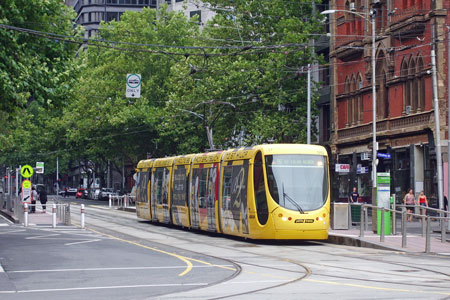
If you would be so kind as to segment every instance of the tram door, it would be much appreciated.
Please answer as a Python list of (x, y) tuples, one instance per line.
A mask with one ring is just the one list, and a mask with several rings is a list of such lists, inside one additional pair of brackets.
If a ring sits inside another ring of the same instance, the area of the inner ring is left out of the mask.
[(208, 222), (208, 231), (216, 231), (216, 205), (218, 198), (218, 185), (219, 171), (217, 163), (212, 166), (209, 170), (208, 185), (208, 196), (207, 194), (208, 200), (207, 206), (208, 212), (207, 210)]
[(194, 228), (199, 228), (199, 203), (198, 198), (199, 194), (200, 176), (200, 169), (196, 168), (192, 168), (192, 175), (190, 189), (190, 204), (191, 214), (190, 212), (191, 218), (191, 226)]

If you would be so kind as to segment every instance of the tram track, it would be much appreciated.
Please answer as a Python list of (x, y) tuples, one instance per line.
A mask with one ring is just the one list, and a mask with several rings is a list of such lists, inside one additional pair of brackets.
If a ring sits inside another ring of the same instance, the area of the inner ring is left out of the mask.
[[(246, 265), (261, 269), (272, 270), (297, 274), (301, 275), (284, 282), (267, 286), (262, 288), (252, 289), (244, 292), (234, 293), (218, 297), (206, 298), (212, 300), (219, 299), (223, 299), (248, 295), (277, 288), (300, 281), (308, 277), (311, 273), (310, 268), (298, 262), (290, 261), (286, 263), (294, 265), (303, 270), (303, 272), (299, 272), (298, 270), (292, 270), (292, 268), (282, 268), (268, 265), (251, 263), (233, 259), (214, 256), (213, 255), (196, 252), (198, 253), (196, 254), (209, 256), (213, 258), (227, 261), (236, 266), (237, 271), (230, 277), (210, 285), (210, 286), (223, 284), (237, 277), (242, 272), (242, 266)], [(139, 229), (158, 234), (162, 234), (156, 230), (150, 230), (146, 220), (145, 224), (139, 222), (135, 219), (129, 218), (125, 215), (121, 217), (113, 216), (106, 216), (100, 212), (95, 212), (91, 210), (90, 213), (91, 217), (119, 225), (134, 227), (138, 227)], [(191, 243), (198, 243), (198, 240), (185, 237), (181, 238), (177, 235), (177, 236), (165, 233), (165, 235), (169, 235), (175, 238)], [(253, 255), (263, 256), (263, 255), (241, 249), (240, 248), (239, 253), (246, 253)], [(265, 257), (278, 260), (283, 261), (280, 257), (264, 255)], [(173, 229), (165, 224), (161, 224), (166, 229)], [(225, 247), (230, 250), (236, 250), (234, 247)], [(195, 253), (195, 251), (189, 250), (188, 251)], [(221, 245), (219, 246), (222, 248), (225, 246)], [(177, 227), (176, 230), (181, 229)]]
[[(372, 284), (376, 283), (419, 288), (432, 288), (447, 291), (450, 279), (450, 274), (431, 269), (423, 266), (411, 263), (411, 264), (395, 261), (383, 259), (376, 259), (365, 256), (358, 256), (318, 250), (311, 250), (305, 247), (301, 247), (283, 246), (286, 248), (297, 252), (297, 256), (305, 256), (300, 254), (302, 252), (312, 252), (334, 257), (340, 257), (355, 260), (369, 260), (375, 263), (393, 265), (420, 271), (427, 272), (430, 276), (437, 275), (445, 277), (445, 279), (437, 279), (432, 283), (422, 283), (418, 280), (423, 277), (415, 274), (403, 274), (399, 275), (400, 281), (393, 282), (386, 280), (382, 280), (357, 277), (327, 274), (310, 268), (310, 266), (316, 266), (320, 268), (333, 268), (339, 270), (345, 270), (349, 272), (357, 272), (361, 274), (376, 274), (382, 276), (395, 276), (395, 272), (386, 272), (339, 266), (328, 264), (300, 261), (296, 259), (289, 259), (289, 263), (297, 265), (305, 271), (295, 279), (261, 288), (257, 289), (253, 289), (245, 292), (226, 295), (207, 299), (223, 299), (242, 296), (277, 288), (303, 280), (311, 276), (318, 276), (353, 281), (357, 280), (363, 283)], [(134, 218), (126, 215), (118, 216), (111, 212), (107, 215), (103, 212), (98, 212), (90, 211), (91, 217), (123, 226), (135, 227), (155, 234), (162, 234), (158, 228), (166, 228), (165, 235), (191, 243), (199, 243), (198, 239), (189, 238), (187, 235), (180, 236), (170, 231), (175, 230), (179, 233), (180, 230), (191, 231), (186, 229), (176, 228), (163, 224), (158, 226), (156, 230), (152, 230), (150, 225), (146, 222), (139, 222)], [(276, 270), (298, 274), (300, 272), (287, 268), (272, 267), (264, 265), (253, 264), (232, 259), (217, 257), (216, 258), (226, 260), (236, 265), (252, 265), (255, 267)], [(263, 256), (281, 260), (281, 257), (266, 255), (240, 248), (239, 253), (246, 254)], [(226, 248), (230, 250), (237, 250), (231, 246), (220, 244), (221, 248)], [(232, 240), (242, 242), (242, 239), (238, 239), (231, 237), (223, 237)], [(207, 233), (203, 233), (204, 236), (214, 236), (214, 234)], [(232, 279), (231, 278), (214, 284), (220, 284)], [(317, 244), (325, 244), (323, 243), (317, 242)], [(249, 243), (255, 244), (253, 241)]]

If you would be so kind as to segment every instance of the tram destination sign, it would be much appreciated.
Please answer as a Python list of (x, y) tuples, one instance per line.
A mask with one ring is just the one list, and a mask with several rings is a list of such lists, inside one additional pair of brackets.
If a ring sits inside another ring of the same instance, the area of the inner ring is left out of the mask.
[(139, 74), (127, 74), (126, 81), (126, 97), (129, 98), (140, 98), (141, 84), (141, 75)]

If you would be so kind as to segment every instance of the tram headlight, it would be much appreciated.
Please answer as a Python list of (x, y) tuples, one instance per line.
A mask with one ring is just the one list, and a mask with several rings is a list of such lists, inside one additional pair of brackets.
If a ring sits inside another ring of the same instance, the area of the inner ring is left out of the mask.
[(282, 221), (287, 221), (288, 220), (287, 217), (282, 217)]

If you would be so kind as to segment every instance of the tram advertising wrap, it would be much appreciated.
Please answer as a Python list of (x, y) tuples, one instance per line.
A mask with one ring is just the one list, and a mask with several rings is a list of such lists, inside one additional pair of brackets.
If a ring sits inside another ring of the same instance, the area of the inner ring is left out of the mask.
[(230, 150), (140, 161), (137, 166), (136, 195), (136, 211), (139, 218), (157, 222), (254, 239), (302, 239), (315, 240), (328, 238), (330, 203), (329, 173), (327, 152), (322, 146), (294, 144), (272, 144)]

